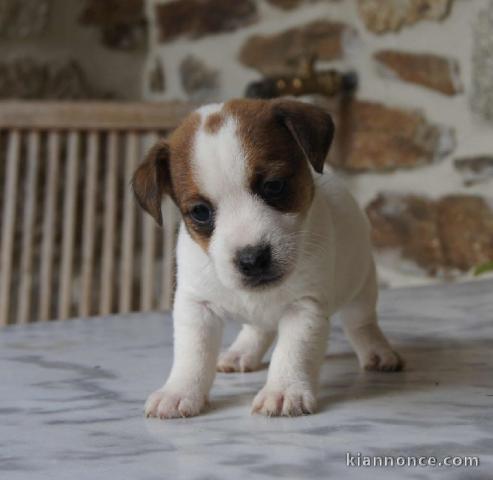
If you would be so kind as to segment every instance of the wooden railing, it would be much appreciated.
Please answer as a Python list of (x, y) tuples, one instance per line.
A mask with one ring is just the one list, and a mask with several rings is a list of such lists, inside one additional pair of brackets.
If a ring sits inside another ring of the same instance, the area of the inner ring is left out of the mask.
[(0, 324), (15, 323), (140, 310), (169, 309), (172, 303), (174, 259), (173, 254), (178, 218), (175, 208), (168, 199), (164, 205), (164, 229), (157, 228), (150, 217), (138, 210), (129, 187), (131, 175), (148, 148), (159, 136), (168, 134), (195, 105), (184, 103), (149, 103), (70, 102), (56, 103), (32, 102), (1, 102), (0, 107), (0, 275)]

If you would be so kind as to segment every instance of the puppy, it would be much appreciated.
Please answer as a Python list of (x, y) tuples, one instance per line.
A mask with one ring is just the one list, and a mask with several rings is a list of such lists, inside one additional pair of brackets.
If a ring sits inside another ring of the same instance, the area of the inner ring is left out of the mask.
[[(155, 145), (133, 177), (133, 188), (139, 204), (161, 225), (161, 203), (164, 195), (171, 195), (183, 217), (177, 244), (177, 287), (174, 303), (174, 362), (167, 383), (148, 398), (145, 408), (146, 416), (166, 418), (195, 416), (203, 410), (217, 370), (224, 372), (243, 372), (255, 370), (277, 334), (277, 344), (272, 355), (266, 383), (254, 399), (252, 411), (269, 416), (294, 416), (315, 412), (319, 372), (326, 349), (330, 316), (340, 310), (345, 331), (363, 369), (389, 371), (401, 370), (402, 362), (378, 327), (376, 314), (377, 288), (374, 263), (371, 251), (369, 226), (365, 216), (344, 186), (331, 174), (323, 174), (323, 167), (334, 133), (333, 123), (329, 115), (317, 107), (295, 101), (233, 100), (200, 108), (190, 115), (168, 138)], [(219, 355), (223, 325), (225, 318), (237, 318), (243, 325), (241, 332), (227, 351)]]

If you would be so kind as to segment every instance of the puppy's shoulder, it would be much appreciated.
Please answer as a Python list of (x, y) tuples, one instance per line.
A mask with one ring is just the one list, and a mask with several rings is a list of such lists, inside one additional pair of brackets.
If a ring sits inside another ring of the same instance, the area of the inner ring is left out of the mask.
[(319, 198), (318, 209), (330, 212), (331, 219), (335, 222), (346, 224), (359, 225), (363, 230), (368, 230), (369, 226), (368, 220), (365, 214), (358, 204), (356, 200), (342, 179), (337, 176), (333, 171), (329, 170), (322, 175), (315, 179), (316, 194)]

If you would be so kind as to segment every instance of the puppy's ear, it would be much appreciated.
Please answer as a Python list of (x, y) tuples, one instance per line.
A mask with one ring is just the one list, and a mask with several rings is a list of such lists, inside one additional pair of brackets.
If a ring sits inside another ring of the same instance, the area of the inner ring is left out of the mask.
[(169, 164), (170, 150), (168, 144), (163, 141), (159, 141), (149, 152), (144, 161), (135, 172), (131, 182), (134, 193), (140, 206), (151, 215), (160, 226), (162, 226), (162, 221), (161, 202), (164, 194), (170, 193), (171, 189), (170, 184), (170, 175)]
[(273, 109), (276, 120), (288, 129), (291, 134), (306, 158), (311, 164), (316, 172), (322, 173), (324, 163), (334, 136), (334, 125), (331, 116), (322, 109), (313, 105), (291, 100), (277, 100), (273, 102)]

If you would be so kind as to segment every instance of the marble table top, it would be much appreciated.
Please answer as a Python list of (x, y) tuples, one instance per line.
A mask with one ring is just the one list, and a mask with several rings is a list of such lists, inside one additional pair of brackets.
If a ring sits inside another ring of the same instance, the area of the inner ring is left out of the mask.
[[(484, 281), (458, 285), (390, 290), (381, 293), (381, 325), (408, 363), (405, 372), (389, 374), (361, 372), (335, 318), (328, 354), (323, 368), (320, 413), (298, 418), (266, 418), (250, 415), (250, 402), (265, 380), (266, 370), (245, 374), (218, 374), (211, 396), (211, 409), (201, 417), (164, 421), (143, 418), (143, 406), (146, 396), (163, 382), (172, 361), (172, 332), (170, 315), (143, 314), (8, 327), (0, 331), (0, 478), (9, 480), (40, 479), (149, 479), (298, 479), (485, 479), (493, 479), (493, 281)], [(347, 466), (347, 454), (355, 456), (435, 456), (439, 461), (448, 456), (479, 456), (480, 467), (365, 467)], [(238, 327), (231, 323), (224, 337), (230, 341)]]

